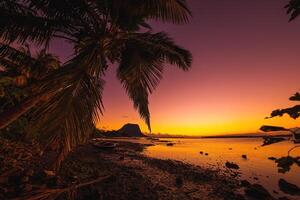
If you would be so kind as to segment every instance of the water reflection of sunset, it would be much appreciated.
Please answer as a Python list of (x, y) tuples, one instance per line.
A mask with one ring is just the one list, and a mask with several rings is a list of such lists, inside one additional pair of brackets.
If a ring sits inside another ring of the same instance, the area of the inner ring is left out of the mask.
[[(292, 166), (290, 171), (284, 174), (278, 173), (278, 169), (275, 162), (268, 159), (268, 157), (274, 157), (278, 158), (287, 155), (287, 151), (295, 145), (292, 142), (288, 141), (275, 144), (269, 146), (261, 147), (262, 142), (262, 138), (255, 138), (251, 139), (247, 138), (248, 139), (168, 139), (175, 143), (175, 145), (170, 147), (163, 145), (165, 144), (148, 147), (145, 154), (152, 157), (164, 159), (174, 159), (205, 167), (224, 168), (224, 164), (228, 161), (236, 163), (239, 165), (241, 174), (241, 179), (245, 179), (250, 180), (250, 182), (262, 184), (273, 194), (273, 190), (280, 191), (278, 187), (278, 179), (283, 178), (295, 184), (300, 185), (300, 181), (299, 176), (300, 172), (300, 168), (295, 165)], [(293, 156), (300, 156), (300, 149), (296, 149), (290, 154)], [(247, 160), (243, 159), (241, 155), (247, 155)], [(204, 151), (203, 156), (198, 152)], [(208, 153), (207, 157), (204, 153)]]

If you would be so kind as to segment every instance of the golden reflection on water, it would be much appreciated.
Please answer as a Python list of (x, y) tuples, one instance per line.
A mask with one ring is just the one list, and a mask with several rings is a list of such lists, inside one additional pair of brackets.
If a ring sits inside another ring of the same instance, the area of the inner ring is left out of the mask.
[[(214, 166), (214, 168), (223, 168), (226, 161), (234, 162), (240, 165), (241, 179), (247, 179), (249, 182), (263, 184), (272, 194), (274, 189), (282, 195), (283, 194), (279, 192), (278, 183), (279, 178), (283, 178), (288, 181), (297, 185), (300, 186), (300, 168), (294, 164), (289, 172), (284, 174), (278, 173), (278, 169), (275, 162), (268, 159), (268, 157), (274, 157), (278, 158), (284, 156), (286, 156), (289, 149), (295, 146), (293, 142), (289, 141), (286, 141), (275, 144), (269, 146), (261, 147), (262, 142), (262, 138), (239, 138), (237, 139), (228, 138), (224, 139), (166, 139), (176, 143), (174, 146), (167, 146), (163, 144), (148, 147), (145, 152), (146, 155), (157, 158), (168, 159), (174, 159), (201, 166)], [(300, 148), (299, 148), (292, 151), (291, 156), (300, 156)], [(241, 157), (244, 153), (249, 158), (246, 160)], [(207, 156), (199, 153), (201, 151), (208, 154)]]

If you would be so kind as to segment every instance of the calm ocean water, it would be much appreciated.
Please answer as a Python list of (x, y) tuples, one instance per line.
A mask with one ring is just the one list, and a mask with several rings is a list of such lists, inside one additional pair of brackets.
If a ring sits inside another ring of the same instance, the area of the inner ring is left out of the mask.
[[(291, 141), (286, 141), (275, 144), (269, 146), (261, 147), (262, 142), (262, 138), (227, 138), (225, 139), (219, 138), (217, 139), (168, 139), (176, 144), (173, 146), (167, 146), (163, 144), (148, 147), (145, 151), (145, 154), (151, 157), (166, 159), (174, 159), (200, 166), (207, 166), (217, 168), (224, 168), (226, 161), (234, 162), (237, 163), (240, 167), (239, 171), (241, 175), (240, 180), (245, 179), (252, 183), (259, 183), (268, 189), (272, 195), (276, 197), (288, 195), (282, 193), (278, 186), (278, 179), (283, 178), (289, 182), (298, 185), (300, 188), (300, 168), (294, 164), (289, 172), (284, 174), (278, 173), (278, 169), (275, 162), (268, 159), (268, 157), (274, 157), (278, 158), (282, 156), (287, 156), (287, 151), (296, 145)], [(291, 152), (291, 156), (300, 156), (300, 147)], [(207, 156), (199, 154), (200, 150), (208, 154)], [(249, 158), (246, 160), (241, 157), (244, 153)], [(294, 197), (289, 196), (292, 200), (293, 199), (300, 199), (300, 196)], [(274, 190), (280, 194), (274, 194)]]

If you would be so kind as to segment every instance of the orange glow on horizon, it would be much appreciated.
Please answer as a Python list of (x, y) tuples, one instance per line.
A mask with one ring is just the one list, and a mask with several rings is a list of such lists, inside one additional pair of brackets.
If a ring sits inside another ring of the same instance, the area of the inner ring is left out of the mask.
[[(182, 123), (177, 125), (175, 124), (168, 124), (164, 123), (160, 124), (153, 124), (152, 128), (154, 133), (159, 133), (175, 135), (201, 136), (219, 135), (234, 134), (255, 133), (259, 132), (260, 126), (265, 125), (284, 126), (282, 127), (290, 128), (299, 126), (300, 120), (293, 120), (286, 116), (283, 117), (265, 120), (266, 119), (254, 119), (240, 120), (228, 122), (214, 122), (203, 124), (205, 123), (193, 124), (186, 124)], [(147, 127), (142, 120), (134, 121), (129, 121), (123, 120), (125, 121), (120, 120), (113, 123), (104, 121), (98, 124), (98, 128), (102, 128), (108, 130), (117, 130), (126, 123), (130, 122), (139, 124), (143, 132), (148, 132)]]
[[(150, 97), (151, 124), (153, 133), (165, 133), (181, 135), (211, 135), (241, 133), (256, 133), (262, 125), (274, 125), (288, 127), (300, 126), (300, 120), (293, 120), (286, 116), (265, 120), (264, 118), (276, 109), (290, 107), (298, 103), (289, 101), (288, 98), (300, 89), (300, 64), (299, 51), (300, 19), (289, 23), (284, 8), (284, 2), (280, 1), (269, 2), (269, 1), (207, 1), (188, 1), (193, 13), (193, 17), (189, 23), (183, 26), (166, 24), (154, 24), (154, 31), (164, 31), (170, 34), (178, 44), (191, 51), (193, 58), (192, 69), (188, 72), (183, 72), (175, 67), (167, 65), (165, 69), (163, 79), (157, 89)], [(140, 124), (143, 131), (148, 132), (147, 128), (136, 112), (121, 85), (116, 78), (115, 68), (111, 68), (106, 76), (106, 83), (103, 97), (105, 108), (104, 116), (98, 127), (106, 129), (118, 129), (127, 122)]]

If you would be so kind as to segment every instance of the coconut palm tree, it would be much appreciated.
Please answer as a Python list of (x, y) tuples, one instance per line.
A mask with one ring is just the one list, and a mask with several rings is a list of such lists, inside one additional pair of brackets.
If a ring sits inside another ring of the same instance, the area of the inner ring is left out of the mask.
[[(117, 75), (128, 95), (133, 101), (135, 107), (150, 129), (150, 113), (148, 107), (148, 97), (156, 87), (161, 79), (165, 62), (172, 64), (184, 70), (188, 70), (191, 65), (191, 54), (186, 50), (176, 45), (172, 39), (164, 32), (153, 33), (150, 25), (145, 22), (150, 19), (166, 22), (177, 23), (184, 23), (188, 21), (190, 13), (184, 0), (145, 0), (141, 1), (127, 0), (37, 0), (17, 1), (7, 0), (0, 4), (0, 18), (9, 19), (0, 21), (0, 37), (5, 43), (29, 41), (36, 44), (47, 46), (54, 37), (62, 38), (74, 45), (74, 56), (58, 70), (42, 78), (34, 88), (34, 93), (25, 101), (18, 106), (23, 108), (13, 110), (20, 116), (31, 108), (35, 107), (39, 102), (40, 106), (35, 111), (34, 124), (41, 128), (41, 136), (50, 147), (57, 150), (62, 158), (78, 143), (85, 141), (99, 119), (103, 109), (102, 98), (102, 92), (104, 85), (102, 78), (110, 64), (115, 63), (119, 65)], [(12, 121), (17, 117), (7, 118), (0, 123), (0, 128), (4, 126), (7, 121)], [(1, 53), (7, 51), (6, 47)], [(40, 103), (43, 98), (44, 103)]]

